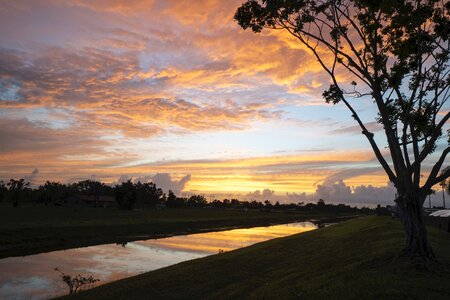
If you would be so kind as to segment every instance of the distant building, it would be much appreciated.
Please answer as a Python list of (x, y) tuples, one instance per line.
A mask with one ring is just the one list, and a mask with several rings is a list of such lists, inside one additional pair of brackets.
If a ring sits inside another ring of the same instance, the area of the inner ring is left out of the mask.
[(117, 205), (114, 197), (110, 196), (97, 196), (97, 197), (86, 195), (73, 195), (63, 199), (58, 202), (59, 205), (64, 206), (71, 206), (94, 207), (101, 207), (105, 208), (112, 207), (116, 207)]
[(438, 228), (447, 232), (450, 232), (450, 209), (438, 210), (433, 212), (429, 214), (426, 218), (427, 225), (433, 226)]

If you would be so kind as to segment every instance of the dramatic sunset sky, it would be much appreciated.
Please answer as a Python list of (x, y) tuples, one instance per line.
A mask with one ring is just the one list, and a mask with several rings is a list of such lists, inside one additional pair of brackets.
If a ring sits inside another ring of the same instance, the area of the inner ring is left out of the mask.
[[(266, 32), (258, 34), (242, 30), (232, 19), (242, 0), (206, 0), (202, 1), (160, 0), (87, 0), (69, 1), (47, 0), (14, 1), (0, 0), (0, 180), (24, 177), (36, 186), (47, 180), (69, 182), (93, 178), (112, 184), (130, 178), (143, 181), (153, 180), (165, 189), (172, 189), (177, 193), (201, 193), (219, 198), (234, 196), (247, 200), (316, 201), (320, 197), (326, 200), (353, 203), (391, 203), (395, 193), (375, 159), (368, 144), (344, 106), (325, 104), (321, 95), (330, 83), (312, 56), (293, 39), (282, 32)], [(360, 100), (354, 105), (382, 143), (383, 136), (375, 119), (373, 103), (369, 100)]]

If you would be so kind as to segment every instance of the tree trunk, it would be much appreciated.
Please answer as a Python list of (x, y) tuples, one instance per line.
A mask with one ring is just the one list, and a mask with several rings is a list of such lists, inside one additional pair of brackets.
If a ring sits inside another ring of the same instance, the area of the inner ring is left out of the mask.
[(424, 220), (424, 216), (423, 201), (422, 197), (416, 194), (408, 194), (410, 195), (399, 196), (396, 201), (398, 206), (400, 218), (403, 224), (406, 236), (406, 244), (404, 250), (402, 251), (402, 255), (407, 256), (411, 258), (425, 260), (433, 260), (435, 257), (434, 253), (428, 241), (427, 231)]

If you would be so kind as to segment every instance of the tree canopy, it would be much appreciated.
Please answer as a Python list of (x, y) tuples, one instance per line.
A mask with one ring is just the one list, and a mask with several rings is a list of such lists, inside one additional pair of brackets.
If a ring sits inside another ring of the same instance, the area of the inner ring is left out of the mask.
[[(449, 108), (447, 103), (450, 96), (450, 69), (449, 65), (450, 45), (450, 2), (437, 0), (408, 1), (404, 0), (321, 0), (248, 0), (236, 11), (235, 18), (241, 27), (258, 33), (265, 29), (274, 29), (287, 31), (312, 53), (330, 79), (329, 88), (322, 93), (326, 102), (335, 104), (342, 103), (348, 108), (367, 139), (382, 167), (397, 189), (397, 201), (407, 233), (407, 247), (410, 252), (417, 253), (416, 249), (429, 256), (433, 256), (426, 240), (426, 232), (423, 222), (423, 202), (434, 185), (445, 180), (450, 176), (450, 167), (445, 165), (447, 156), (450, 151)], [(372, 100), (377, 110), (375, 118), (383, 127), (388, 149), (386, 154), (366, 125), (368, 121), (361, 118), (351, 101)], [(437, 155), (430, 170), (423, 171), (423, 163), (432, 153), (437, 151)], [(446, 134), (447, 145), (438, 142)]]

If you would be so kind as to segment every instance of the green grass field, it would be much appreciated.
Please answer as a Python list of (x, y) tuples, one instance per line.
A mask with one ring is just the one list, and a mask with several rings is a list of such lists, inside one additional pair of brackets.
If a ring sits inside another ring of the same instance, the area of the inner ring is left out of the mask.
[(15, 209), (9, 205), (2, 205), (0, 209), (0, 258), (11, 256), (18, 256), (63, 249), (107, 243), (119, 242), (197, 232), (213, 231), (238, 227), (249, 227), (331, 217), (330, 213), (271, 213), (267, 212), (212, 209), (171, 209), (161, 210), (147, 209), (128, 211), (120, 211), (116, 209), (88, 208), (73, 208), (36, 205), (23, 205)]
[(351, 220), (322, 229), (256, 244), (250, 247), (186, 262), (105, 285), (74, 295), (74, 299), (450, 299), (450, 273), (448, 267), (450, 260), (450, 234), (430, 227), (430, 238), (441, 264), (432, 265), (429, 269), (418, 268), (407, 259), (397, 257), (403, 243), (403, 233), (398, 220), (374, 216)]

